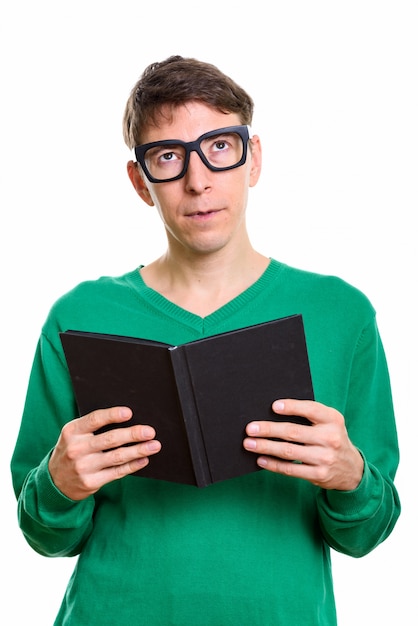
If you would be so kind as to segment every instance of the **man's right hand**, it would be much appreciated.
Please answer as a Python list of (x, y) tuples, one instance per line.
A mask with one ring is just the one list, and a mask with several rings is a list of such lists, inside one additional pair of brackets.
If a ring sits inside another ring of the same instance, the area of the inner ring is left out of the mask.
[(149, 456), (160, 451), (161, 443), (155, 439), (155, 429), (146, 425), (135, 425), (122, 428), (115, 428), (99, 434), (94, 434), (97, 430), (109, 424), (128, 421), (132, 416), (132, 411), (127, 407), (113, 407), (106, 409), (99, 409), (65, 424), (49, 461), (49, 470), (54, 484), (64, 495), (73, 500), (82, 500), (95, 493), (105, 484), (133, 473), (145, 467), (149, 462)]

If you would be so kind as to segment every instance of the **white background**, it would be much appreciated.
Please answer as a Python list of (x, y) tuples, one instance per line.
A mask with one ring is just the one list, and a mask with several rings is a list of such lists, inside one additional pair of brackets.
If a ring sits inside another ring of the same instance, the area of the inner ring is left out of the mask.
[(53, 623), (74, 559), (47, 559), (32, 552), (18, 531), (9, 471), (9, 463), (20, 420), (29, 371), (40, 328), (53, 300), (79, 281), (105, 274), (119, 274), (156, 258), (166, 245), (160, 223), (152, 209), (138, 199), (126, 175), (125, 165), (130, 156), (121, 136), (121, 117), (129, 91), (146, 65), (176, 53), (215, 63), (250, 92), (256, 103), (254, 126), (264, 147), (264, 170), (257, 187), (250, 191), (248, 222), (254, 245), (266, 254), (298, 267), (339, 275), (363, 290), (373, 302), (390, 366), (401, 448), (401, 462), (397, 479), (404, 512), (390, 538), (370, 555), (359, 560), (334, 555), (334, 577), (341, 626), (416, 624), (417, 502), (416, 469), (417, 408), (412, 389), (417, 377), (416, 354), (417, 253), (416, 244), (418, 137), (417, 43), (418, 21), (415, 1), (277, 1), (146, 2), (142, 1), (15, 1), (1, 4), (0, 23), (1, 93), (1, 176), (2, 333), (1, 350), (2, 428), (1, 445), (3, 613), (1, 624), (46, 626)]

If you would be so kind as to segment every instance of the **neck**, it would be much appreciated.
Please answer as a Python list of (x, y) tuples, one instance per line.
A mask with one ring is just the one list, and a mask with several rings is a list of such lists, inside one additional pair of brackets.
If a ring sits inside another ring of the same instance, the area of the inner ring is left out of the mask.
[(183, 308), (203, 317), (208, 315), (236, 297), (255, 282), (265, 270), (270, 260), (254, 250), (250, 245), (246, 250), (232, 255), (224, 249), (215, 254), (206, 255), (194, 255), (188, 259), (179, 258), (169, 250), (160, 258), (142, 269), (141, 274), (146, 284), (174, 303)]

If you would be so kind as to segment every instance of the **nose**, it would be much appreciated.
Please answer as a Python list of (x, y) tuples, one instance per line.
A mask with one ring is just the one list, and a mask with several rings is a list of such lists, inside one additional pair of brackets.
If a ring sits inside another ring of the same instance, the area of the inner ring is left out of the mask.
[(192, 151), (190, 154), (189, 161), (185, 177), (186, 188), (189, 192), (196, 193), (202, 193), (208, 189), (211, 186), (210, 181), (211, 172), (203, 162), (196, 151)]

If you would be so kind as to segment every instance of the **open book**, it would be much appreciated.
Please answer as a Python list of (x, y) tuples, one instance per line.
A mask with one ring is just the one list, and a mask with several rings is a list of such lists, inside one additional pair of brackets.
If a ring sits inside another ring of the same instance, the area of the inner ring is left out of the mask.
[(259, 470), (255, 454), (245, 450), (242, 444), (247, 423), (254, 420), (293, 421), (309, 423), (305, 418), (279, 416), (271, 410), (272, 401), (281, 398), (314, 399), (309, 363), (302, 316), (298, 314), (176, 346), (144, 339), (69, 330), (60, 334), (80, 415), (84, 415), (96, 409), (114, 406), (129, 406), (133, 411), (133, 417), (129, 422), (110, 426), (105, 428), (125, 427), (135, 423), (152, 425), (163, 448), (159, 453), (150, 457), (149, 465), (135, 475), (204, 487), (216, 482)]

